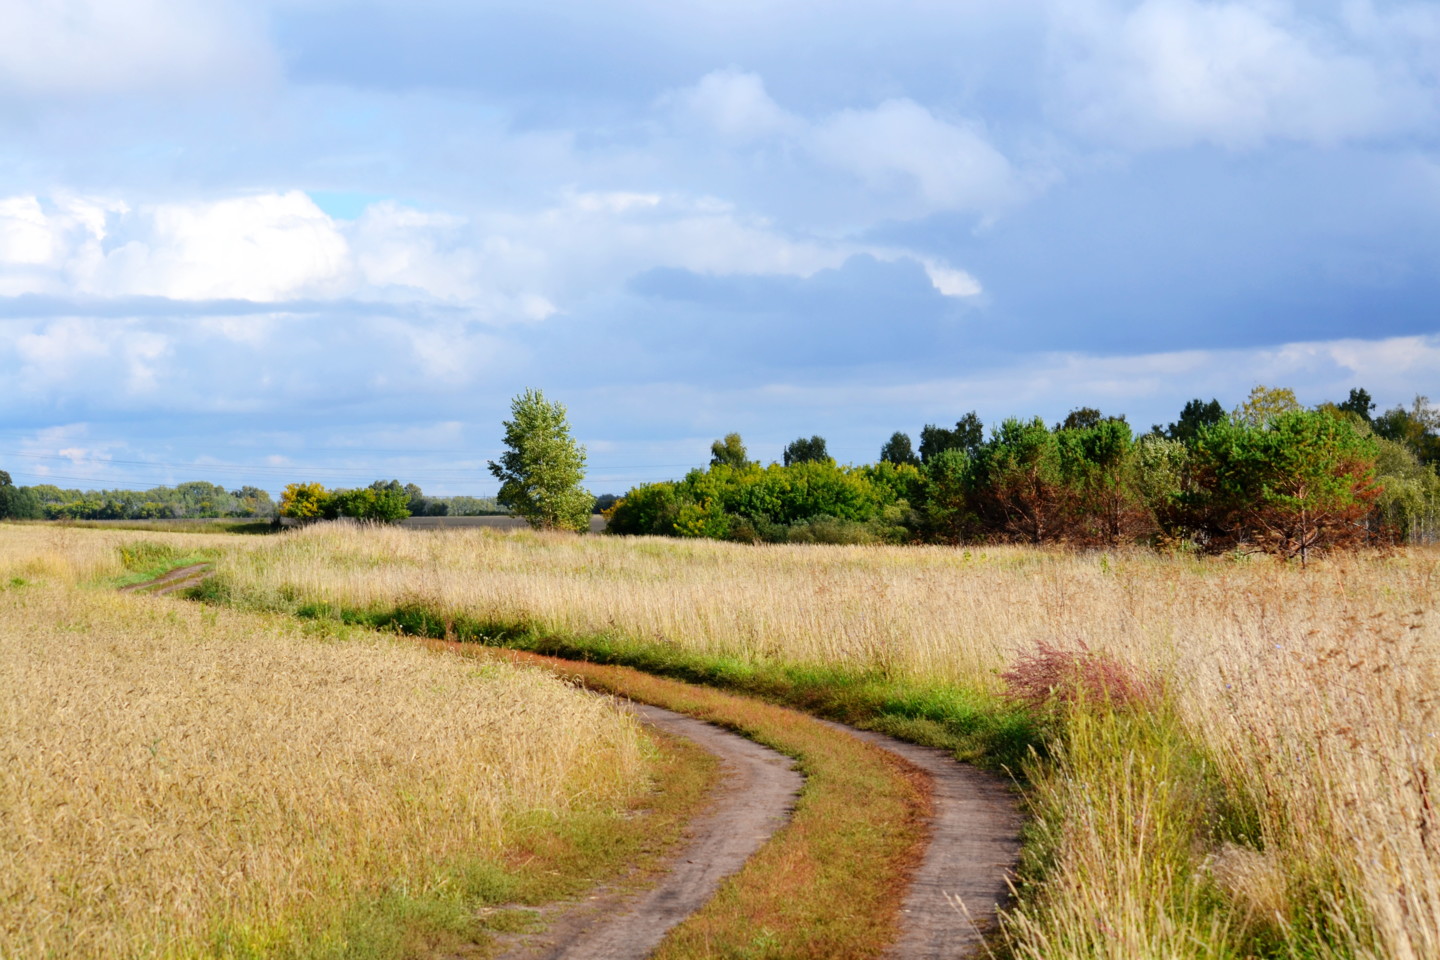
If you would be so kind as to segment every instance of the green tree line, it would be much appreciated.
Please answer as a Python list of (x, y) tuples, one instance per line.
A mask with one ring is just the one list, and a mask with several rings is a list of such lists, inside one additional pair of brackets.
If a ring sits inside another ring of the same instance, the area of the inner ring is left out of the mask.
[[(93, 490), (67, 489), (50, 484), (17, 487), (9, 473), (0, 469), (0, 519), (49, 520), (153, 520), (199, 518), (232, 518), (271, 519), (284, 513), (266, 490), (248, 485), (231, 490), (209, 482), (196, 481), (142, 490), (115, 489)], [(508, 511), (492, 497), (458, 496), (436, 497), (425, 495), (419, 486), (391, 480), (370, 485), (402, 490), (407, 516), (474, 516), (503, 514)], [(328, 492), (338, 497), (337, 504), (349, 504), (348, 509), (360, 509), (358, 505), (366, 496), (343, 489)]]
[(231, 490), (203, 480), (141, 490), (94, 490), (64, 489), (52, 484), (15, 486), (8, 473), (0, 470), (0, 519), (111, 520), (200, 518), (269, 518), (275, 515), (276, 507), (268, 492), (250, 485)]
[(801, 438), (787, 447), (783, 463), (764, 466), (750, 460), (737, 433), (714, 443), (710, 465), (675, 481), (636, 486), (607, 511), (611, 532), (774, 542), (1008, 542), (1107, 545), (1138, 542), (1185, 544), (1203, 550), (1262, 550), (1305, 560), (1316, 550), (1360, 543), (1433, 541), (1440, 532), (1440, 414), (1424, 398), (1376, 417), (1367, 392), (1353, 389), (1346, 400), (1305, 410), (1289, 390), (1261, 387), (1230, 413), (1216, 401), (1191, 400), (1173, 423), (1137, 436), (1125, 419), (1082, 406), (1052, 426), (1037, 418), (1004, 420), (987, 436), (976, 413), (965, 414), (952, 428), (926, 424), (917, 453), (908, 435), (898, 431), (882, 446), (877, 464), (844, 467), (825, 455), (823, 437)]

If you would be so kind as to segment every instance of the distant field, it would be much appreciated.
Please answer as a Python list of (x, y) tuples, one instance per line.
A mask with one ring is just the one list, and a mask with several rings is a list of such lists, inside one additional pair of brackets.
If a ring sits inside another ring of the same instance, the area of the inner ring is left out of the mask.
[(0, 957), (399, 956), (408, 924), (463, 929), (473, 921), (474, 897), (507, 896), (507, 852), (530, 836), (555, 837), (583, 817), (611, 817), (648, 788), (652, 748), (631, 717), (543, 672), (457, 658), (364, 631), (117, 594), (108, 585), (138, 563), (223, 544), (236, 551), (265, 540), (156, 533), (137, 544), (134, 532), (0, 524)]
[[(63, 525), (115, 529), (154, 530), (173, 532), (269, 532), (270, 520), (249, 520), (242, 518), (198, 518), (192, 519), (148, 520), (98, 520), (63, 522)], [(420, 529), (483, 528), (499, 530), (525, 529), (528, 525), (518, 517), (502, 515), (491, 516), (409, 517), (400, 523), (406, 527)], [(606, 525), (603, 515), (591, 515), (589, 528), (591, 532), (602, 532)]]
[[(527, 528), (527, 524), (522, 519), (512, 516), (458, 516), (454, 517), (411, 517), (401, 522), (404, 527), (420, 529), (478, 528), (498, 530), (514, 530)], [(595, 514), (590, 517), (590, 532), (603, 532), (606, 524), (603, 516)]]
[[(736, 680), (787, 663), (933, 691), (936, 704), (958, 690), (980, 705), (1007, 690), (1045, 697), (1047, 689), (1073, 689), (1088, 697), (1049, 714), (1051, 759), (1031, 765), (1030, 885), (1006, 927), (1017, 957), (1275, 956), (1421, 958), (1440, 956), (1440, 711), (1439, 551), (1419, 549), (1333, 558), (1305, 569), (1264, 560), (1199, 559), (1146, 552), (1076, 553), (1018, 548), (754, 547), (706, 541), (595, 538), (461, 529), (418, 538), (412, 530), (319, 527), (272, 539), (221, 560), (218, 594), (277, 610), (320, 602), (351, 610), (424, 609), (478, 623), (526, 624), (543, 635), (616, 637), (663, 655), (708, 658)], [(1001, 672), (1022, 667), (1008, 685)]]

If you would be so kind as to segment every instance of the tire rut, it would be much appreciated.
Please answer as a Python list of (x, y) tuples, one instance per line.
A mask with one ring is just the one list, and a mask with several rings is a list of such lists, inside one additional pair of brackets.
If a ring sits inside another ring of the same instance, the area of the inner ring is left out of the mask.
[[(686, 715), (645, 704), (627, 703), (646, 724), (692, 741), (721, 759), (723, 775), (712, 807), (689, 826), (689, 838), (659, 882), (636, 894), (605, 884), (584, 901), (564, 906), (543, 932), (516, 939), (495, 960), (644, 960), (670, 930), (705, 904), (724, 878), (736, 872), (788, 819), (804, 782), (790, 758), (744, 737)], [(891, 960), (936, 960), (977, 955), (1010, 896), (1010, 883), (1019, 859), (1021, 817), (1015, 795), (1003, 778), (958, 762), (944, 750), (915, 745), (889, 736), (822, 720), (830, 729), (875, 745), (919, 769), (931, 783), (934, 808), (926, 851), (912, 878), (902, 909), (899, 938), (884, 954)], [(165, 594), (200, 583), (211, 573), (209, 563), (175, 569), (153, 580), (120, 588), (122, 592)]]
[(166, 594), (182, 588), (197, 584), (210, 575), (212, 565), (209, 561), (171, 570), (151, 580), (119, 587), (119, 592), (126, 593), (146, 591), (159, 595)]
[(740, 870), (748, 860), (788, 820), (804, 781), (790, 758), (739, 735), (679, 713), (644, 704), (627, 704), (646, 724), (692, 741), (721, 760), (722, 778), (709, 810), (688, 826), (689, 837), (658, 882), (637, 896), (604, 889), (561, 913), (543, 933), (531, 935), (499, 955), (500, 960), (643, 960), (657, 947), (668, 931), (698, 910), (711, 898), (724, 878)]
[(932, 781), (934, 810), (926, 852), (913, 877), (902, 908), (901, 936), (886, 954), (895, 960), (935, 960), (975, 955), (983, 948), (986, 934), (995, 928), (998, 913), (1010, 900), (1010, 884), (1019, 861), (1021, 817), (1014, 792), (1003, 778), (961, 763), (944, 750), (912, 744), (881, 734), (827, 721), (829, 725), (898, 756), (922, 770)]

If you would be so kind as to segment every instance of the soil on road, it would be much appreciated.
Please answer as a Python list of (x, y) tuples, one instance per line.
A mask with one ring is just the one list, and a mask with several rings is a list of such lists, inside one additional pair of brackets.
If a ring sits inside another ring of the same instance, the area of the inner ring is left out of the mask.
[(612, 887), (593, 892), (589, 899), (562, 912), (543, 933), (531, 937), (500, 955), (505, 960), (643, 960), (655, 949), (668, 931), (707, 903), (725, 877), (736, 872), (787, 820), (804, 781), (790, 758), (738, 735), (684, 715), (648, 705), (631, 706), (646, 724), (692, 741), (721, 760), (721, 783), (706, 813), (690, 824), (687, 838), (658, 883), (641, 894), (628, 896)]

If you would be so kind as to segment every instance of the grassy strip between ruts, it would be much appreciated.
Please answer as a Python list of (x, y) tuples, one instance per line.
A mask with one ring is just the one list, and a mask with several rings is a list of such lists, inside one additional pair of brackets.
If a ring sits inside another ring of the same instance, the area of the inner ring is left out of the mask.
[[(598, 690), (654, 704), (735, 730), (796, 759), (806, 781), (791, 822), (702, 908), (669, 934), (655, 956), (660, 960), (700, 958), (830, 958), (834, 960), (879, 956), (898, 931), (899, 908), (907, 877), (923, 853), (930, 802), (925, 777), (894, 756), (836, 731), (795, 710), (655, 676), (630, 668), (551, 658), (518, 650), (507, 654), (523, 662), (541, 664)], [(481, 647), (431, 639), (427, 642), (463, 653), (482, 653)]]

